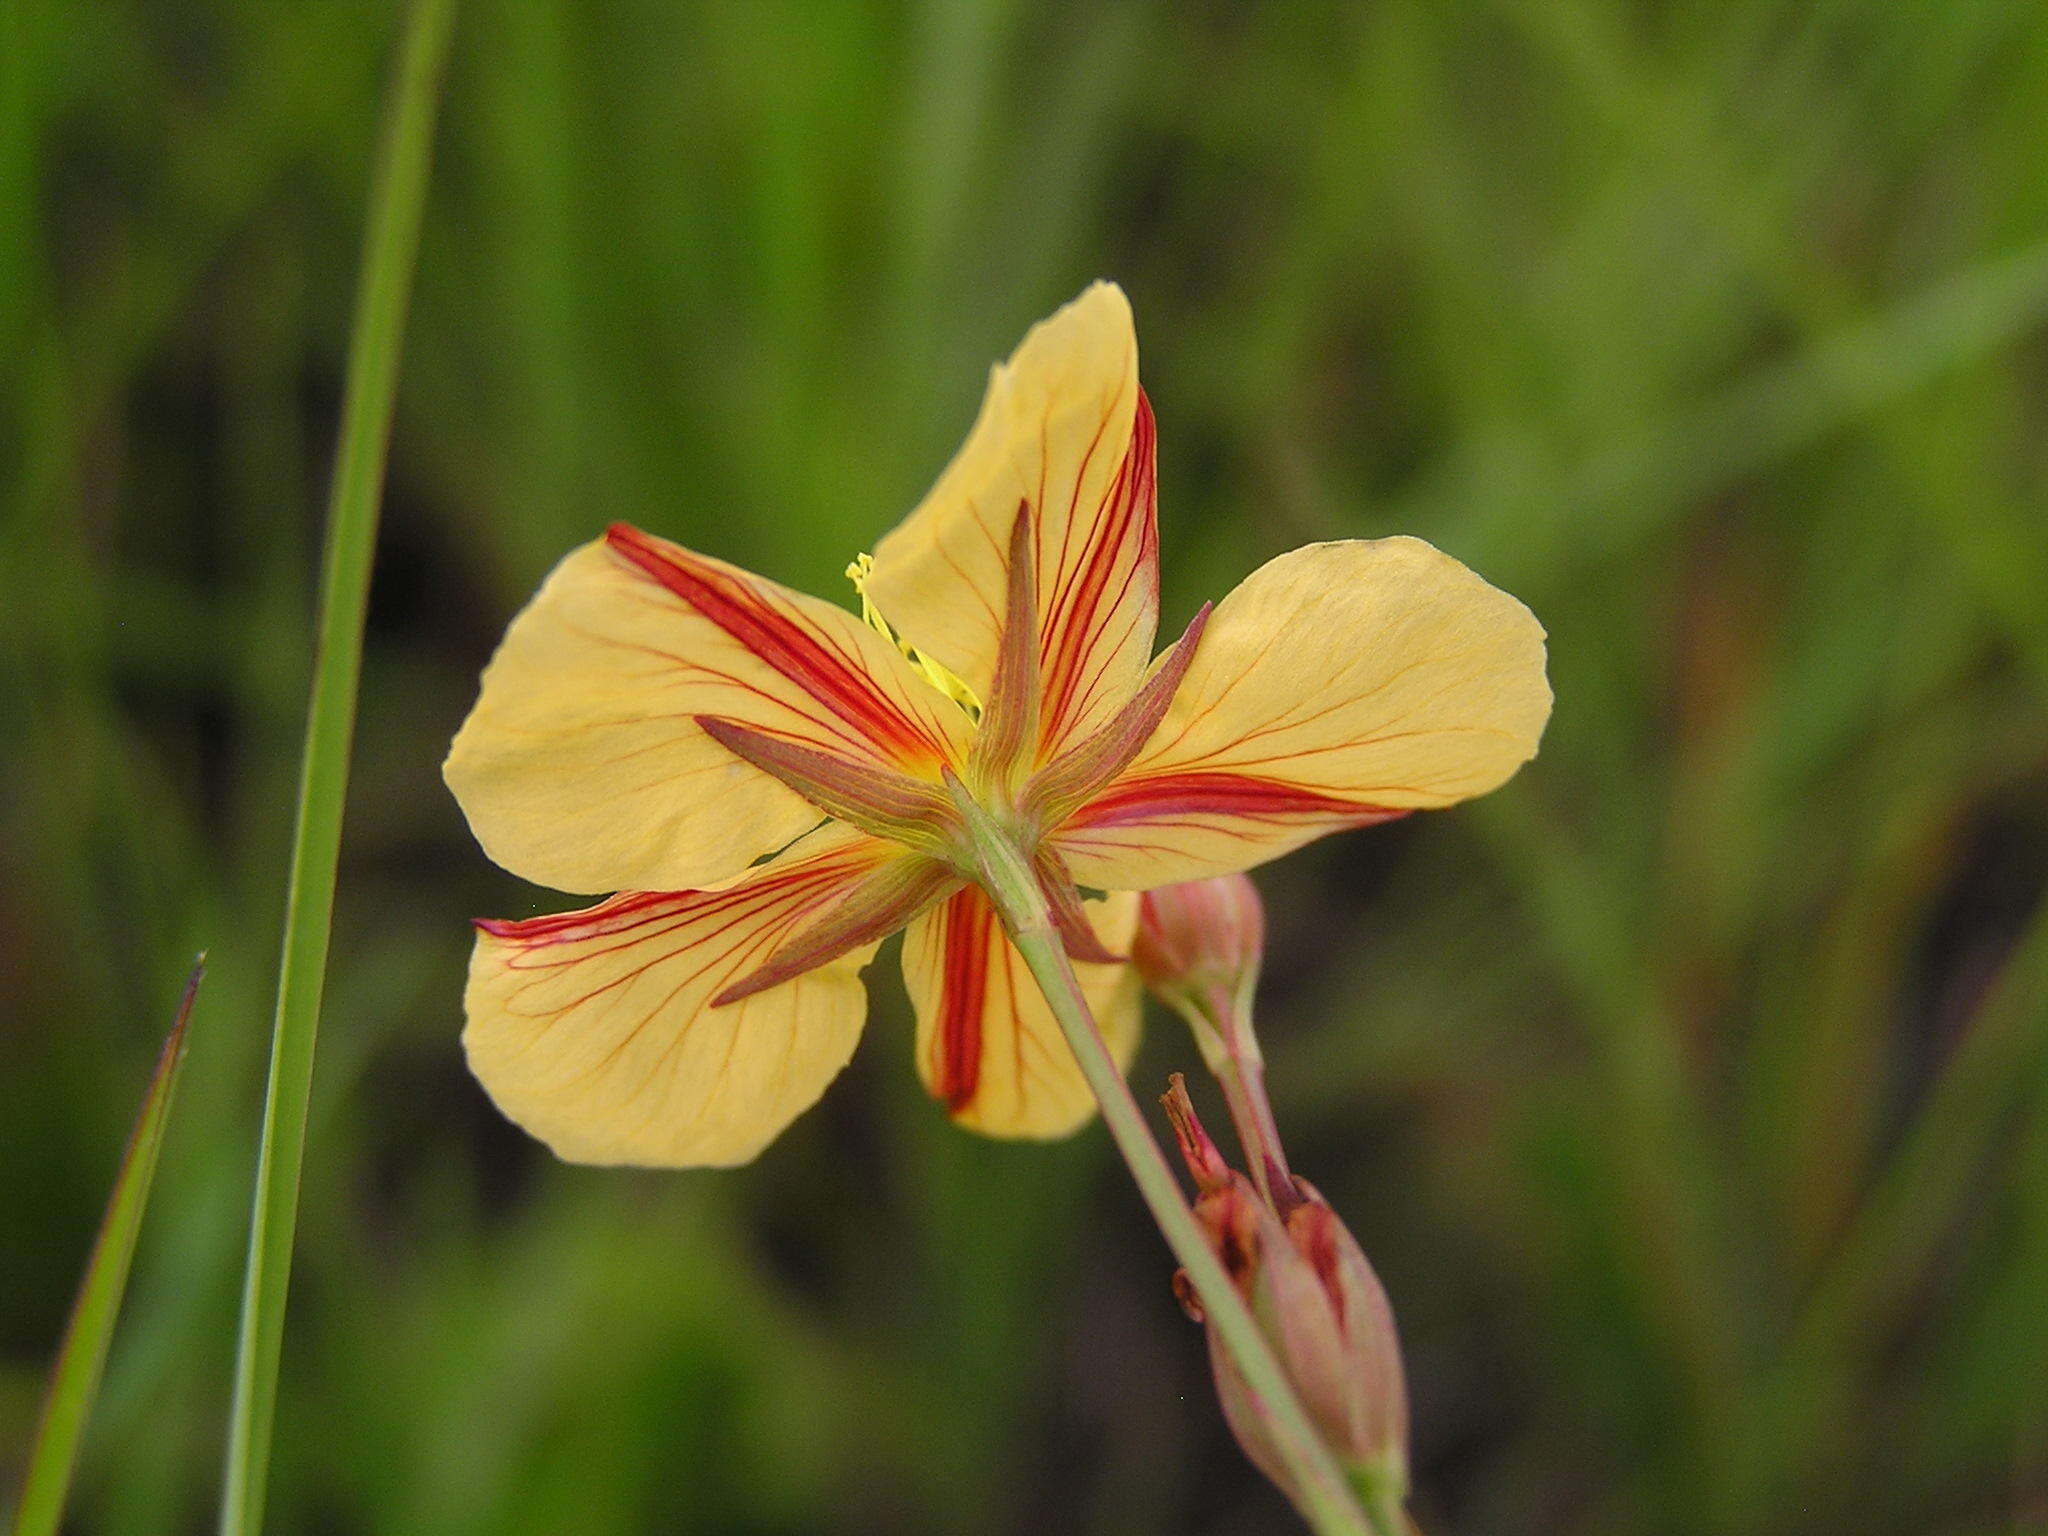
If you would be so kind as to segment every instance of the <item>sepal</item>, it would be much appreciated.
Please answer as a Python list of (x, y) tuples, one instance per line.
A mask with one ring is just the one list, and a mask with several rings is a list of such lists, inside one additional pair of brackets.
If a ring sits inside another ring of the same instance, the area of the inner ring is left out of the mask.
[(1174, 695), (1193, 660), (1212, 607), (1205, 602), (1177, 643), (1156, 665), (1138, 692), (1098, 730), (1046, 766), (1033, 780), (1026, 793), (1026, 805), (1042, 825), (1054, 828), (1122, 772), (1141, 752), (1165, 716)]
[(696, 723), (726, 750), (785, 784), (827, 816), (934, 856), (949, 847), (959, 820), (951, 800), (935, 783), (813, 749), (721, 717), (696, 716)]
[(1020, 500), (1009, 535), (1005, 609), (993, 675), (971, 752), (971, 775), (979, 783), (1012, 783), (1038, 743), (1043, 681), (1039, 651), (1037, 583), (1032, 511), (1028, 502)]
[(1034, 867), (1056, 930), (1069, 957), (1076, 961), (1100, 964), (1115, 964), (1125, 962), (1130, 956), (1114, 952), (1103, 943), (1087, 915), (1080, 892), (1057, 852), (1041, 845), (1034, 858)]
[(873, 871), (839, 899), (833, 908), (775, 950), (767, 961), (719, 993), (713, 1000), (713, 1006), (726, 1006), (786, 982), (898, 931), (925, 910), (965, 884), (951, 866), (931, 859), (904, 857)]

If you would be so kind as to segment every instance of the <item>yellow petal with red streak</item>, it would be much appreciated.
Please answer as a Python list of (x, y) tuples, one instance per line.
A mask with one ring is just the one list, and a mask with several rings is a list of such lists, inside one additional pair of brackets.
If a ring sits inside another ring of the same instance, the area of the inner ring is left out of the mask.
[(922, 503), (877, 546), (865, 593), (911, 645), (956, 673), (983, 699), (989, 695), (1005, 617), (1009, 537), (1020, 507), (1030, 509), (1036, 576), (1038, 657), (1043, 671), (1041, 736), (1047, 751), (1098, 724), (1136, 688), (1149, 661), (1157, 618), (1158, 581), (1152, 420), (1138, 387), (1135, 332), (1128, 300), (1114, 284), (1098, 283), (1030, 332), (1008, 363), (995, 367), (978, 417), (965, 444)]
[(696, 717), (717, 716), (859, 767), (934, 779), (939, 762), (961, 759), (970, 725), (962, 711), (931, 689), (895, 649), (846, 611), (621, 526), (566, 558), (512, 625), (485, 674), (479, 701), (453, 744), (443, 771), (480, 842), (494, 861), (525, 878), (568, 891), (679, 890), (725, 880), (818, 822), (818, 811), (797, 793), (707, 736)]
[(877, 948), (873, 942), (766, 991), (720, 1007), (711, 1001), (900, 853), (891, 844), (828, 824), (776, 860), (715, 891), (621, 894), (588, 910), (523, 921), (480, 923), (469, 975), (463, 1043), (472, 1070), (505, 1114), (570, 1162), (672, 1167), (729, 1166), (747, 1162), (820, 1094), (849, 1058), (864, 1023), (866, 1002), (859, 973)]
[(1535, 754), (1550, 708), (1543, 629), (1522, 604), (1425, 542), (1404, 538), (1314, 544), (1280, 556), (1258, 570), (1216, 608), (1163, 722), (1123, 773), (1069, 819), (1052, 840), (1081, 884), (1109, 889), (1141, 889), (1249, 868), (1330, 831), (1451, 804), (1495, 789)]
[[(997, 1138), (1050, 1139), (1070, 1134), (1091, 1116), (1096, 1104), (1063, 1033), (1021, 956), (1008, 939), (992, 906), (978, 887), (970, 886), (913, 921), (906, 931), (903, 958), (906, 983), (917, 1016), (917, 1066), (924, 1083), (958, 1123)], [(1081, 963), (1073, 967), (1112, 1052), (1121, 1066), (1135, 1050), (1140, 1024), (1140, 981), (1129, 963)], [(1104, 948), (1127, 954), (1136, 925), (1137, 897), (1124, 893), (1087, 904), (1088, 916)]]

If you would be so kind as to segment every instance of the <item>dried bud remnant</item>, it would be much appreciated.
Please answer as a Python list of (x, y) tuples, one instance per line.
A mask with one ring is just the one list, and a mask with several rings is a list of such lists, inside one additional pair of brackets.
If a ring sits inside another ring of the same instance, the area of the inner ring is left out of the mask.
[[(1398, 1510), (1407, 1488), (1407, 1402), (1394, 1319), (1381, 1285), (1355, 1240), (1312, 1184), (1294, 1178), (1284, 1216), (1242, 1175), (1230, 1169), (1198, 1120), (1178, 1073), (1163, 1100), (1198, 1191), (1194, 1211), (1225, 1269), (1273, 1347), (1315, 1425), (1369, 1509)], [(1213, 1374), (1226, 1419), (1249, 1458), (1290, 1497), (1297, 1497), (1260, 1403), (1212, 1326), (1207, 1328)], [(1183, 1273), (1175, 1275), (1175, 1291), (1192, 1319), (1206, 1321)]]

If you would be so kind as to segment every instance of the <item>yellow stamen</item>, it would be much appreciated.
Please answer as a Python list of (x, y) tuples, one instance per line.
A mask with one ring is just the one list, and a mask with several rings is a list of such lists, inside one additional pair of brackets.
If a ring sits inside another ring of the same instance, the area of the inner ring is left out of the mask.
[(861, 553), (846, 568), (845, 575), (853, 584), (860, 599), (862, 620), (897, 647), (931, 685), (978, 719), (982, 705), (972, 690), (962, 679), (936, 661), (921, 654), (909, 644), (897, 636), (868, 595), (865, 586), (872, 573), (874, 563), (871, 554)]

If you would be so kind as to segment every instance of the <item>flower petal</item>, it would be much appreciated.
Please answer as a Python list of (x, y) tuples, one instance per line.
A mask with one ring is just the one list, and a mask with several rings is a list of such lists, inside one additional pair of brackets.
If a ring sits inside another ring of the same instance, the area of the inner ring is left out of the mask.
[[(917, 1017), (917, 1063), (923, 1082), (959, 1123), (995, 1137), (1048, 1139), (1070, 1134), (1094, 1112), (1094, 1098), (1051, 1011), (984, 893), (972, 885), (913, 921), (906, 931), (903, 959), (906, 982)], [(1136, 1048), (1141, 986), (1131, 965), (1076, 963), (1074, 969), (1113, 1053), (1124, 1063)], [(1089, 914), (1101, 943), (1110, 951), (1127, 952), (1136, 922), (1136, 896), (1121, 894), (1089, 904)]]
[(469, 976), (463, 1041), (471, 1069), (503, 1112), (568, 1161), (651, 1166), (730, 1166), (748, 1161), (818, 1096), (848, 1060), (865, 1018), (865, 994), (858, 974), (878, 947), (873, 942), (773, 988), (721, 1007), (711, 1000), (860, 884), (905, 855), (884, 841), (829, 823), (777, 859), (716, 890), (621, 894), (587, 910), (516, 922), (481, 922)]
[(1150, 660), (1158, 598), (1153, 422), (1137, 383), (1136, 341), (1128, 300), (1114, 284), (1098, 283), (1030, 332), (1007, 364), (995, 368), (979, 415), (965, 444), (922, 503), (877, 546), (866, 592), (909, 643), (959, 675), (984, 698), (992, 682), (1006, 607), (1009, 536), (1020, 506), (1030, 509), (1035, 556), (1038, 654), (1043, 675), (1041, 741), (1051, 747), (1097, 725), (1136, 688)]
[(931, 778), (938, 763), (963, 755), (970, 725), (964, 713), (924, 684), (897, 650), (845, 611), (621, 526), (565, 559), (513, 624), (486, 672), (478, 702), (452, 746), (444, 773), (489, 856), (517, 875), (567, 891), (680, 890), (727, 879), (817, 823), (818, 813), (801, 796), (706, 735), (696, 716), (716, 716), (850, 763)]
[(1393, 539), (1315, 544), (1280, 556), (1257, 571), (1217, 607), (1166, 717), (1128, 769), (1063, 825), (1053, 839), (1080, 884), (1111, 889), (1140, 889), (1249, 868), (1329, 831), (1452, 803), (1496, 788), (1534, 754), (1550, 708), (1542, 628), (1523, 605), (1421, 540)]

